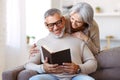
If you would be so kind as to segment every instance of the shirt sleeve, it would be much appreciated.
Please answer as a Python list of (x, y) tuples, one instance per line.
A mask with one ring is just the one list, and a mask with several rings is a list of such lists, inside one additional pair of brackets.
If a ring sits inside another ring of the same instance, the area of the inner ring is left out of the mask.
[(99, 33), (99, 29), (97, 24), (94, 20), (93, 22), (93, 26), (91, 26), (89, 36), (89, 38), (87, 42), (85, 42), (90, 50), (91, 50), (94, 55), (98, 54), (100, 50), (100, 42)]
[(26, 63), (24, 67), (28, 70), (33, 70), (38, 72), (39, 73), (45, 73), (45, 71), (43, 67), (43, 64), (39, 65), (32, 63), (27, 63), (27, 65)]
[(97, 67), (97, 61), (94, 56), (93, 54), (86, 45), (84, 45), (83, 52), (82, 56), (83, 64), (79, 64), (80, 68), (81, 68), (81, 72), (87, 74), (89, 74), (96, 71)]
[(31, 56), (28, 62), (24, 65), (24, 68), (28, 70), (33, 70), (38, 72), (39, 73), (44, 73), (45, 71), (43, 67), (43, 64), (41, 64), (40, 56), (39, 52), (38, 54), (34, 54), (36, 55), (32, 57)]

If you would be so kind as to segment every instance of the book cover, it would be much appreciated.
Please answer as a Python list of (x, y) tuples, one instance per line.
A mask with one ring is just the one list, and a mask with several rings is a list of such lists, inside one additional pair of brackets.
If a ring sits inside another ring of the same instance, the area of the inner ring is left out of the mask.
[(42, 53), (43, 51), (44, 60), (47, 56), (48, 58), (48, 63), (53, 64), (63, 65), (61, 64), (64, 62), (71, 63), (71, 58), (70, 49), (67, 49), (55, 52), (51, 52), (46, 49), (46, 48), (42, 46), (41, 49), (42, 47)]

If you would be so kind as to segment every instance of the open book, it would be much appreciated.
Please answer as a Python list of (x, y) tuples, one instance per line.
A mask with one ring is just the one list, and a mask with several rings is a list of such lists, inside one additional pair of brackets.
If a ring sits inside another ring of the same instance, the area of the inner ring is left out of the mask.
[(62, 51), (52, 52), (49, 51), (44, 47), (42, 45), (41, 49), (42, 47), (42, 53), (43, 51), (44, 60), (47, 56), (48, 60), (48, 63), (53, 64), (63, 65), (61, 64), (64, 62), (71, 63), (71, 58), (70, 49), (60, 50)]

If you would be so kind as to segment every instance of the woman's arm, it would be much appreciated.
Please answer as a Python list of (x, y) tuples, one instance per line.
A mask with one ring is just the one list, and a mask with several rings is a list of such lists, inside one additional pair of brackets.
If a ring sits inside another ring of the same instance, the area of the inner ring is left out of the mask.
[(94, 55), (98, 54), (100, 50), (100, 43), (99, 30), (97, 23), (94, 21), (93, 24), (93, 26), (91, 26), (89, 36), (88, 41), (85, 42), (90, 50), (92, 51)]

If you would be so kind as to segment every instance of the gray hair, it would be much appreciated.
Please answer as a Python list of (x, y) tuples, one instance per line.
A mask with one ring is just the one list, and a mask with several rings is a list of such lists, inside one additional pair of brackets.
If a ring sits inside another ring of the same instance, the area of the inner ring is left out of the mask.
[(84, 22), (88, 24), (90, 26), (92, 24), (93, 20), (94, 12), (92, 7), (90, 6), (92, 5), (88, 5), (90, 4), (83, 2), (79, 2), (81, 3), (78, 3), (71, 8), (70, 10), (70, 14), (77, 13), (80, 15), (83, 21)]
[(44, 15), (44, 19), (49, 16), (52, 16), (57, 13), (58, 14), (61, 16), (62, 16), (62, 12), (58, 9), (54, 8), (47, 10)]

